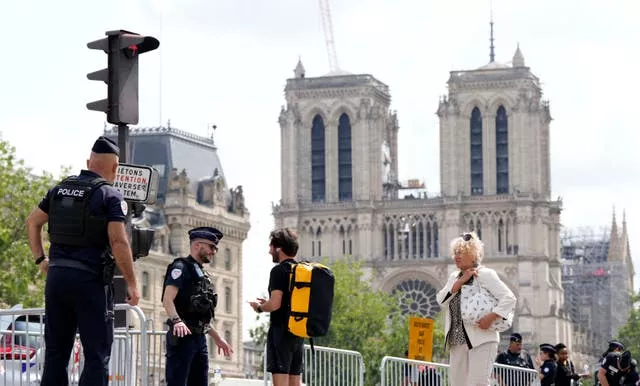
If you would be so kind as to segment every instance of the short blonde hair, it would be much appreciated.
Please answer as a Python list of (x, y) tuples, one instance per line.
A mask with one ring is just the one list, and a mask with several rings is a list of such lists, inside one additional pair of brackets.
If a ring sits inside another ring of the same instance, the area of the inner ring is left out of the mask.
[(475, 232), (466, 232), (460, 236), (453, 239), (450, 244), (450, 253), (453, 259), (456, 255), (468, 253), (474, 256), (477, 263), (481, 262), (484, 256), (484, 245)]

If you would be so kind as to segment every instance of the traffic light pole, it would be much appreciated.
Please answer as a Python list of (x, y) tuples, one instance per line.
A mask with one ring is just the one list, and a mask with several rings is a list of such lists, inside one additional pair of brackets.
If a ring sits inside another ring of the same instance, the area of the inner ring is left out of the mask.
[[(129, 134), (129, 128), (127, 124), (118, 124), (118, 144), (120, 151), (119, 162), (123, 163), (127, 163), (129, 154), (129, 147), (130, 143)], [(127, 286), (123, 276), (119, 269), (116, 267), (114, 275), (114, 303), (116, 304), (125, 303), (127, 295)], [(127, 327), (126, 310), (120, 310), (115, 312), (114, 327), (119, 328)], [(131, 242), (132, 210), (130, 203), (128, 203), (129, 208), (126, 215), (126, 220), (125, 224), (126, 232), (129, 237), (129, 241)]]

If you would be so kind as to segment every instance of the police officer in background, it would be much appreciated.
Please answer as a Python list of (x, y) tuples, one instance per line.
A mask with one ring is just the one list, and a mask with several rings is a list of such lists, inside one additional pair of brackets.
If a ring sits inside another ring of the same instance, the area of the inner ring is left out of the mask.
[(539, 355), (535, 358), (540, 367), (539, 372), (540, 386), (553, 386), (555, 383), (555, 379), (557, 371), (557, 357), (556, 355), (557, 353), (554, 346), (550, 344), (543, 344), (539, 346), (540, 350)]
[[(94, 144), (85, 169), (77, 176), (68, 177), (51, 189), (27, 218), (27, 228), (30, 246), (36, 263), (47, 275), (45, 293), (45, 361), (41, 385), (46, 386), (68, 385), (67, 367), (75, 340), (76, 331), (79, 330), (85, 358), (84, 368), (79, 381), (80, 386), (108, 385), (108, 369), (113, 338), (113, 257), (126, 282), (128, 290), (127, 303), (137, 305), (139, 297), (133, 266), (132, 254), (125, 229), (126, 214), (128, 209), (121, 193), (112, 186), (118, 166), (119, 148), (114, 142), (104, 137), (99, 137)], [(45, 255), (41, 234), (43, 227), (47, 222), (50, 242), (49, 257)]]
[(217, 244), (223, 236), (218, 229), (210, 227), (200, 227), (189, 230), (190, 246), (190, 255), (185, 258), (177, 258), (169, 265), (165, 276), (162, 300), (166, 312), (169, 317), (168, 324), (166, 351), (166, 378), (167, 386), (207, 386), (209, 365), (208, 360), (208, 352), (205, 334), (212, 336), (220, 353), (229, 356), (234, 352), (231, 347), (210, 324), (217, 304), (217, 296), (214, 292), (212, 283), (202, 265), (210, 263), (217, 250)]
[(602, 362), (597, 375), (598, 377), (599, 384), (603, 386), (624, 385), (637, 385), (640, 381), (638, 374), (633, 368), (631, 353), (628, 350), (621, 353), (619, 352), (610, 352)]
[(534, 369), (533, 362), (529, 354), (522, 353), (522, 336), (518, 333), (512, 333), (510, 336), (510, 342), (508, 348), (497, 356), (495, 360), (496, 363), (506, 365), (530, 369)]

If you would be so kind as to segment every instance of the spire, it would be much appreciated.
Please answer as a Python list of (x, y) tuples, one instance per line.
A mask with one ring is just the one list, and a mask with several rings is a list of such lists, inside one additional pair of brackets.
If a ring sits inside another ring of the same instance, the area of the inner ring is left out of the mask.
[(620, 250), (620, 246), (619, 241), (617, 224), (615, 210), (615, 205), (613, 211), (611, 228), (609, 240), (609, 246), (608, 250), (607, 261), (619, 261), (621, 257)]
[(493, 63), (495, 60), (495, 55), (494, 48), (495, 50), (494, 43), (494, 35), (493, 24), (494, 26), (492, 9), (491, 7), (490, 26), (490, 63)]
[(524, 57), (521, 51), (518, 42), (516, 51), (514, 54), (512, 61), (512, 66), (515, 68), (521, 67), (525, 67), (525, 62)]
[(294, 74), (295, 78), (304, 78), (305, 76), (305, 69), (301, 61), (301, 59), (299, 56), (299, 60), (294, 71)]

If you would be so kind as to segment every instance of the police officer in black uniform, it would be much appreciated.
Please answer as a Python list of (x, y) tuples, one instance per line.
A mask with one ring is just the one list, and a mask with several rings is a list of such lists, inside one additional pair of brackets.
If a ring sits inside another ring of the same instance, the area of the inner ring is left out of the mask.
[(543, 386), (554, 386), (557, 369), (556, 355), (557, 353), (554, 346), (550, 344), (541, 344), (539, 347), (540, 351), (538, 356), (536, 357), (536, 361), (540, 367), (539, 371), (540, 385)]
[[(119, 148), (114, 142), (101, 136), (94, 144), (87, 166), (78, 176), (68, 177), (51, 189), (27, 218), (27, 227), (30, 245), (35, 261), (47, 275), (45, 291), (45, 362), (41, 385), (46, 386), (68, 385), (67, 367), (75, 339), (75, 333), (79, 330), (85, 358), (84, 368), (79, 381), (80, 386), (99, 386), (108, 384), (108, 369), (113, 338), (113, 313), (112, 280), (114, 259), (128, 286), (128, 304), (137, 305), (139, 298), (131, 250), (125, 230), (125, 220), (128, 208), (121, 194), (112, 186), (118, 166)], [(48, 258), (45, 254), (41, 237), (42, 227), (47, 223), (51, 244)]]
[(623, 385), (636, 385), (640, 380), (637, 372), (633, 370), (631, 353), (628, 350), (623, 352), (610, 352), (604, 359), (598, 372), (598, 378), (599, 384), (604, 386)]
[(214, 292), (212, 283), (202, 264), (210, 263), (217, 250), (217, 244), (223, 236), (218, 229), (210, 227), (200, 227), (189, 230), (190, 246), (190, 255), (185, 258), (177, 258), (169, 265), (165, 276), (162, 300), (165, 311), (169, 315), (166, 350), (166, 378), (167, 386), (208, 386), (208, 353), (205, 335), (213, 337), (219, 352), (229, 357), (233, 352), (231, 347), (210, 324), (217, 304), (217, 296)]
[[(535, 369), (530, 354), (522, 352), (522, 336), (518, 333), (512, 333), (510, 336), (510, 340), (508, 348), (496, 356), (495, 363), (528, 369)], [(501, 380), (505, 384), (511, 386), (530, 385), (533, 378), (528, 380), (529, 376), (520, 376), (514, 377), (512, 372), (500, 367), (494, 367), (494, 377)], [(535, 373), (530, 376), (535, 377)]]
[(512, 333), (510, 336), (510, 342), (508, 348), (497, 356), (495, 362), (499, 364), (531, 369), (535, 369), (530, 355), (522, 353), (522, 336), (518, 333)]

